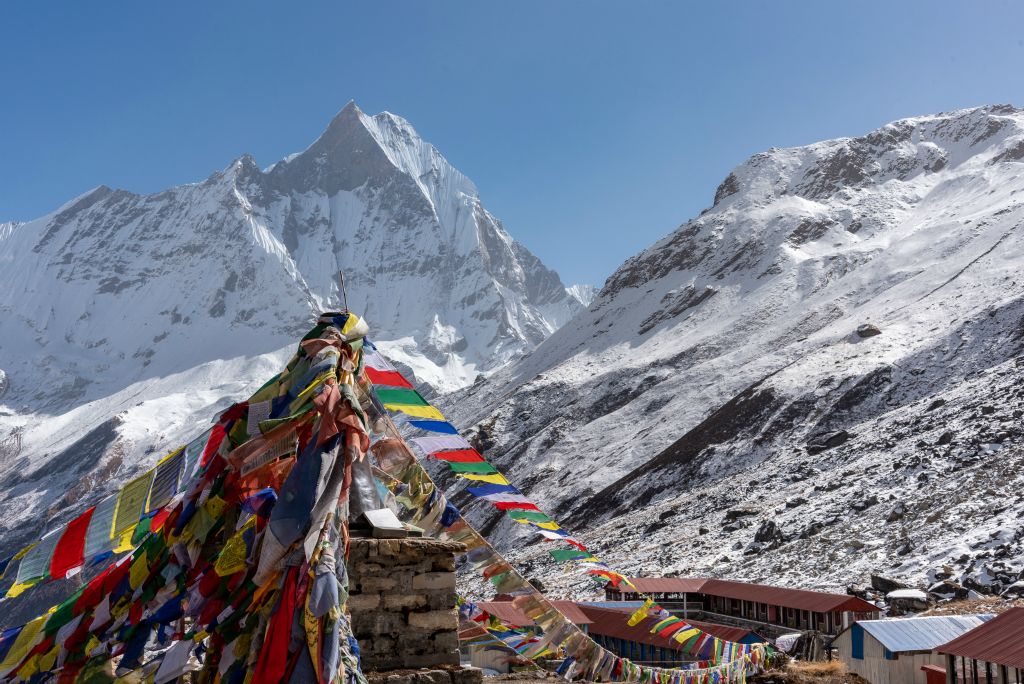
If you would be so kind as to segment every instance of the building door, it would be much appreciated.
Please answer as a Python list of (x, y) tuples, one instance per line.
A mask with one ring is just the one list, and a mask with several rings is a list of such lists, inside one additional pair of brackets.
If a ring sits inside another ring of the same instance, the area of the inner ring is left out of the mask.
[(864, 656), (864, 634), (863, 630), (860, 626), (855, 624), (851, 629), (851, 654), (853, 659), (863, 660)]

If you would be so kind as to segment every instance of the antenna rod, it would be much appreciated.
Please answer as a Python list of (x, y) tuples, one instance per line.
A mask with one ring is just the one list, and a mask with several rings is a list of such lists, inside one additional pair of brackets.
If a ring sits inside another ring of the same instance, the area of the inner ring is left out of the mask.
[(342, 295), (343, 301), (343, 312), (348, 313), (349, 309), (347, 295), (347, 288), (346, 290), (344, 271), (339, 271), (338, 273), (340, 286), (339, 290)]

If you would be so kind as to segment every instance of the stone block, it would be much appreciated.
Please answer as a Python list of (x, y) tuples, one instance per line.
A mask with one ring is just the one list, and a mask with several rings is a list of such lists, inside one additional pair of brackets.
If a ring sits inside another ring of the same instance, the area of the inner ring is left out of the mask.
[(372, 576), (360, 578), (358, 584), (360, 593), (389, 591), (394, 589), (398, 584), (394, 578), (390, 577), (377, 577)]
[(449, 672), (442, 670), (428, 670), (416, 673), (415, 684), (451, 684), (451, 678)]
[(453, 572), (456, 570), (456, 565), (454, 556), (440, 556), (431, 559), (431, 563), (432, 567), (430, 569), (434, 571)]
[(458, 634), (454, 631), (446, 631), (435, 634), (433, 638), (435, 649), (442, 651), (458, 650), (459, 646)]
[(415, 675), (410, 673), (411, 674), (404, 674), (400, 675), (396, 674), (390, 674), (383, 680), (384, 684), (414, 684), (415, 680)]
[(381, 595), (377, 593), (370, 593), (368, 594), (358, 594), (349, 596), (348, 606), (350, 611), (355, 612), (368, 611), (377, 609), (381, 603)]
[(401, 614), (373, 611), (365, 613), (352, 613), (352, 629), (357, 638), (368, 636), (377, 637), (382, 635), (389, 636), (400, 633), (404, 626), (404, 620)]
[(432, 610), (445, 609), (453, 607), (456, 602), (456, 595), (454, 591), (434, 591), (426, 593), (426, 606)]
[(482, 684), (483, 676), (483, 670), (475, 667), (463, 667), (451, 672), (451, 676), (453, 684)]
[(454, 573), (444, 572), (431, 572), (415, 576), (412, 580), (412, 588), (420, 590), (428, 589), (449, 589), (454, 591), (456, 586), (456, 577)]
[(428, 598), (425, 594), (419, 593), (414, 594), (388, 594), (383, 597), (383, 605), (384, 609), (389, 610), (408, 608), (420, 608), (426, 606), (428, 602)]
[(438, 610), (420, 613), (410, 613), (408, 617), (408, 623), (410, 626), (434, 632), (445, 630), (452, 631), (457, 630), (457, 615), (454, 609), (448, 610)]
[(406, 667), (428, 667), (442, 665), (459, 665), (459, 651), (454, 651), (447, 653), (437, 653), (425, 655), (410, 655), (405, 658)]

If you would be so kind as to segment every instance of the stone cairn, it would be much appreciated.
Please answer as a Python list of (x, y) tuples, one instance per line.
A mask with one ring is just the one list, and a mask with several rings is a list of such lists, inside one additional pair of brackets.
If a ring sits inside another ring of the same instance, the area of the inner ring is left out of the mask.
[(455, 556), (466, 551), (461, 543), (424, 538), (380, 539), (369, 538), (352, 538), (348, 561), (350, 595), (348, 604), (351, 614), (353, 632), (360, 645), (362, 668), (371, 682), (386, 682), (390, 684), (472, 684), (481, 680), (481, 671), (474, 668), (460, 668), (456, 598)]

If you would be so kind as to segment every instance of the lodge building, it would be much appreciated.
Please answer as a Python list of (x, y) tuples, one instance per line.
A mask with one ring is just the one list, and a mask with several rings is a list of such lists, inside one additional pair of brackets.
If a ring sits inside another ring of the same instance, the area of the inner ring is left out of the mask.
[(992, 614), (933, 616), (858, 621), (838, 635), (833, 643), (839, 659), (844, 663), (849, 671), (858, 675), (872, 684), (920, 684), (945, 683), (946, 657), (937, 650), (944, 644), (982, 625), (993, 618)]
[(606, 598), (610, 601), (625, 601), (642, 600), (646, 595), (654, 598), (662, 607), (685, 618), (691, 616), (713, 622), (730, 622), (745, 626), (770, 625), (786, 630), (802, 631), (813, 630), (834, 636), (858, 620), (878, 619), (882, 614), (878, 607), (862, 599), (849, 595), (779, 587), (725, 580), (698, 578), (629, 578), (635, 589), (622, 585), (618, 588), (606, 585)]
[(983, 624), (938, 648), (938, 652), (946, 656), (946, 682), (953, 684), (979, 684), (985, 682), (993, 684), (1024, 684), (1024, 607), (1015, 607), (987, 621)]

